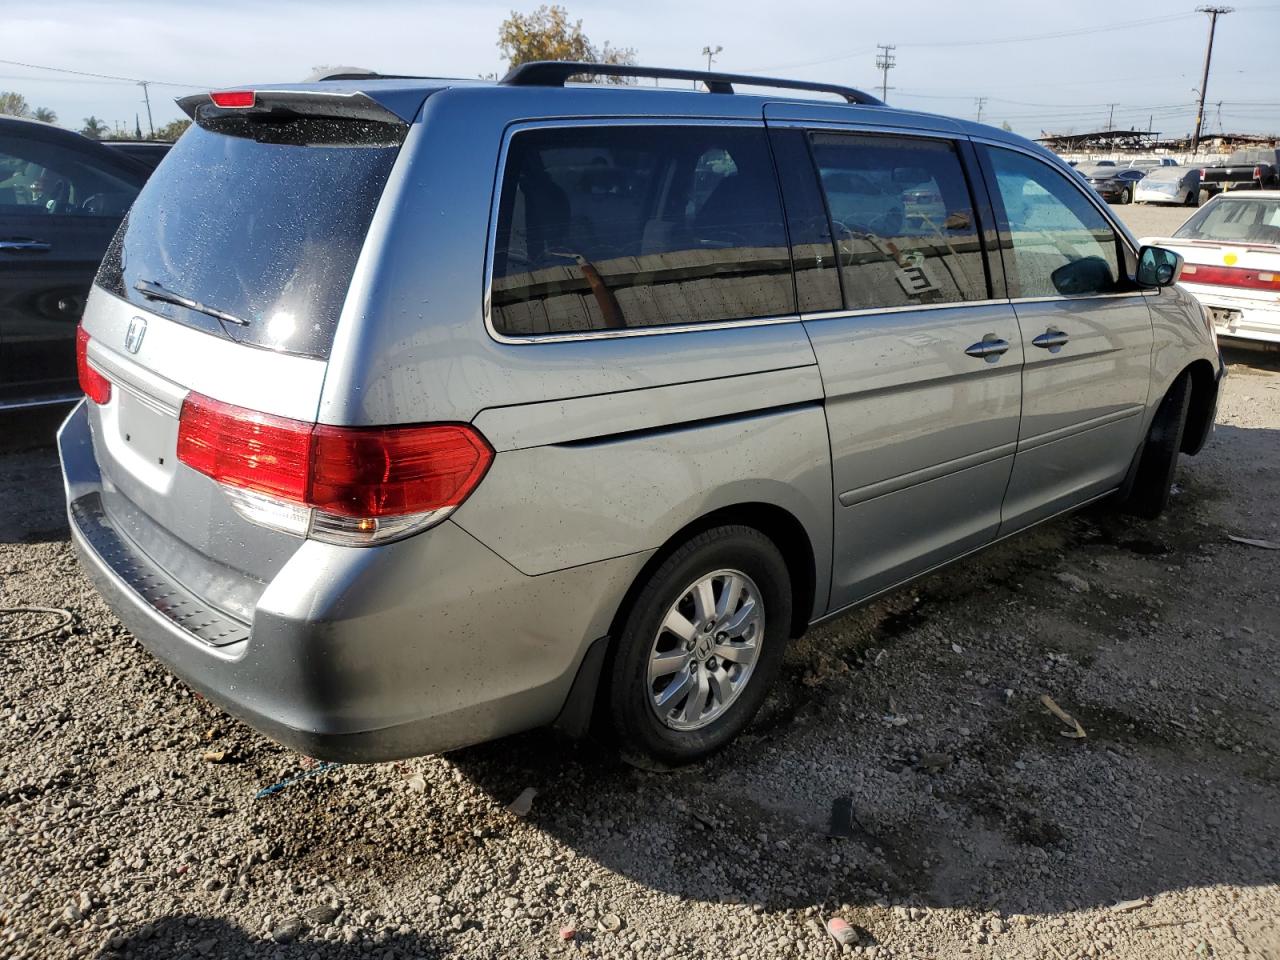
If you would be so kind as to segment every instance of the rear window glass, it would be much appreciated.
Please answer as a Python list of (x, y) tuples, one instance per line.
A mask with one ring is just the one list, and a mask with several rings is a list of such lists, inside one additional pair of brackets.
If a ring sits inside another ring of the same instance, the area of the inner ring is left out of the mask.
[[(403, 126), (369, 121), (300, 118), (268, 120), (239, 117), (201, 121), (181, 137), (142, 191), (108, 251), (97, 278), (101, 287), (142, 307), (194, 327), (252, 345), (288, 353), (326, 357), (364, 238), (403, 138)], [(177, 295), (244, 321), (243, 325), (144, 295), (137, 286)]]
[(1203, 207), (1172, 235), (1177, 238), (1200, 239), (1230, 242), (1280, 244), (1280, 200), (1262, 199), (1237, 199), (1224, 197)]
[(491, 309), (494, 328), (503, 335), (521, 336), (612, 330), (775, 316), (794, 312), (794, 288), (777, 184), (764, 130), (715, 126), (586, 126), (524, 131), (512, 137), (502, 184), (492, 272)]

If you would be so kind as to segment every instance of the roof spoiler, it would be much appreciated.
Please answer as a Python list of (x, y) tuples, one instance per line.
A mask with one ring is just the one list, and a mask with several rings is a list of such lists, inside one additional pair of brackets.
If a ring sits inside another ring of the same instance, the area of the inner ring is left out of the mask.
[[(213, 91), (178, 98), (175, 103), (193, 120), (257, 113), (355, 119), (404, 125), (408, 120), (362, 91), (296, 90), (266, 88), (253, 90)], [(230, 102), (240, 94), (248, 101), (245, 105), (221, 106), (216, 101)]]
[(602, 63), (562, 61), (536, 61), (523, 64), (510, 70), (499, 83), (511, 86), (563, 86), (573, 76), (602, 76), (689, 80), (702, 82), (710, 93), (734, 94), (734, 84), (827, 93), (839, 96), (852, 104), (884, 106), (882, 101), (860, 90), (840, 85), (739, 74), (672, 68), (661, 68)]

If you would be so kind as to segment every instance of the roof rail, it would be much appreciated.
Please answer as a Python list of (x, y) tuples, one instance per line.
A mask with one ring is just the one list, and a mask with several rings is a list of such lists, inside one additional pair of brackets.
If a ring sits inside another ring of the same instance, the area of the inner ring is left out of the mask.
[(601, 63), (562, 61), (536, 61), (522, 64), (510, 70), (499, 83), (514, 86), (562, 86), (572, 77), (581, 75), (690, 80), (702, 82), (710, 93), (733, 94), (733, 84), (830, 93), (843, 97), (848, 103), (882, 106), (882, 101), (857, 89), (838, 85), (758, 76), (673, 68), (661, 68)]

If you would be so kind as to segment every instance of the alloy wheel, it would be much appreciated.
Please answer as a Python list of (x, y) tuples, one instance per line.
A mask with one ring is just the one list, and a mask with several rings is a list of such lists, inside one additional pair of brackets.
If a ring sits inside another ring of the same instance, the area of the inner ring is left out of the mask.
[(738, 570), (723, 569), (707, 574), (685, 588), (666, 613), (654, 639), (648, 664), (647, 679), (650, 705), (663, 724), (672, 730), (687, 731), (704, 727), (723, 715), (747, 686), (759, 657), (765, 629), (765, 612), (761, 592), (752, 579)]

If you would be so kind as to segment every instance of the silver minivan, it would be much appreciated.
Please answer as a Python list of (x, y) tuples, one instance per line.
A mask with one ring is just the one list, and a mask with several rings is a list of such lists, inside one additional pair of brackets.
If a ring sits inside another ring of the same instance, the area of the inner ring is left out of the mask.
[[(826, 85), (685, 71), (543, 63), (520, 66), (499, 83), (353, 76), (192, 96), (180, 102), (194, 121), (142, 191), (102, 263), (77, 340), (83, 400), (58, 435), (73, 537), (85, 569), (133, 635), (186, 682), (269, 736), (315, 757), (371, 762), (445, 750), (551, 723), (578, 734), (597, 720), (630, 751), (670, 763), (702, 758), (745, 728), (767, 695), (789, 640), (814, 624), (1046, 519), (1110, 495), (1151, 517), (1165, 506), (1178, 453), (1196, 454), (1212, 426), (1222, 365), (1205, 313), (1178, 285), (1178, 255), (1139, 245), (1070, 168), (1036, 144), (988, 126), (888, 108), (860, 91)], [(568, 84), (578, 74), (701, 80), (704, 90)]]

